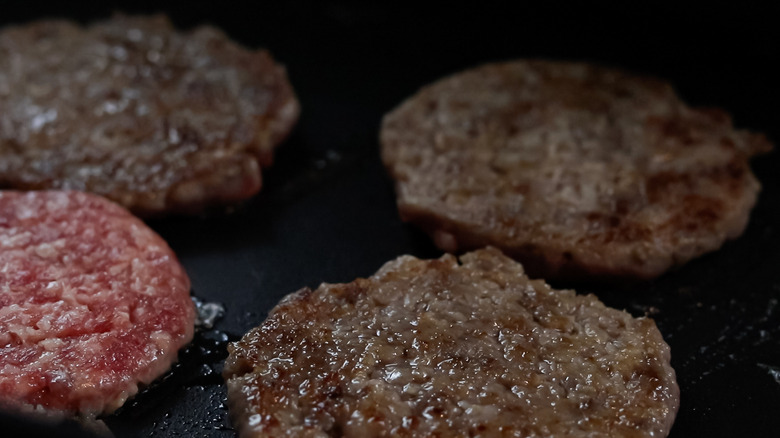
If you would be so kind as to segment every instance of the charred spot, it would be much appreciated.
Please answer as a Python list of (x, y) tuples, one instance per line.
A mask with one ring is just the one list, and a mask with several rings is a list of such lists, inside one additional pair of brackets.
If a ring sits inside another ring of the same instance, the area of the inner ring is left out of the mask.
[(341, 437), (345, 434), (344, 433), (342, 426), (339, 422), (335, 422), (331, 428), (327, 431), (329, 436), (334, 437)]
[(614, 95), (619, 98), (629, 98), (633, 97), (634, 93), (633, 94), (633, 89), (629, 87), (625, 83), (619, 82), (614, 89)]
[(268, 415), (264, 416), (264, 423), (271, 428), (279, 427), (280, 426), (280, 422), (279, 421), (275, 416), (271, 415)]
[(105, 93), (105, 99), (108, 100), (118, 100), (121, 98), (121, 94), (115, 89), (111, 89)]
[[(420, 155), (416, 154), (406, 159), (406, 162), (410, 165), (408, 166), (416, 167), (420, 166), (422, 163), (422, 158)], [(404, 181), (408, 180), (408, 176), (406, 175), (398, 175), (397, 178), (403, 181)]]
[(663, 118), (659, 117), (652, 120), (652, 122), (661, 132), (664, 136), (673, 137), (678, 137), (684, 135), (684, 125), (677, 123), (675, 119)]
[(491, 357), (481, 357), (479, 361), (481, 365), (487, 367), (495, 363), (496, 361), (497, 360)]
[(366, 290), (359, 281), (357, 281), (350, 283), (346, 284), (338, 291), (341, 298), (345, 300), (348, 304), (354, 305), (358, 301), (360, 297), (364, 295)]
[(681, 185), (687, 188), (691, 188), (691, 176), (687, 174), (683, 174), (675, 172), (664, 171), (653, 174), (646, 180), (646, 188), (649, 201), (655, 203), (667, 196), (668, 194), (669, 187), (675, 185)]
[(730, 192), (737, 193), (741, 190), (747, 173), (749, 172), (747, 163), (737, 157), (735, 157), (724, 166), (712, 170), (708, 176), (712, 179), (723, 184)]
[(586, 219), (591, 222), (595, 222), (600, 221), (601, 217), (604, 216), (600, 213), (596, 212), (591, 212), (586, 215)]
[(6, 138), (0, 145), (5, 147), (2, 149), (8, 148), (13, 152), (21, 154), (26, 150), (16, 139), (12, 138)]
[(603, 232), (600, 236), (600, 240), (605, 243), (610, 242), (625, 242), (638, 241), (650, 239), (652, 233), (648, 227), (635, 223), (623, 220), (617, 216), (605, 215), (601, 218), (603, 227)]
[(506, 175), (507, 173), (507, 171), (499, 166), (498, 166), (491, 162), (489, 165), (490, 169), (495, 173), (499, 175)]
[(631, 203), (629, 200), (625, 199), (618, 199), (616, 202), (615, 210), (617, 215), (623, 215), (627, 214), (630, 210), (630, 207)]
[(729, 162), (725, 168), (726, 172), (730, 178), (735, 179), (741, 179), (745, 175), (746, 171), (746, 167), (743, 161), (734, 159)]
[(187, 125), (177, 127), (178, 135), (179, 133), (181, 143), (188, 144), (198, 145), (199, 146), (205, 144), (205, 142), (198, 131)]
[(516, 193), (524, 194), (525, 195), (529, 193), (531, 189), (531, 187), (530, 183), (526, 182), (513, 182), (512, 186), (512, 190)]
[(680, 221), (684, 224), (684, 229), (688, 231), (694, 231), (698, 229), (703, 225), (710, 224), (720, 219), (722, 208), (722, 203), (718, 200), (695, 195), (689, 195), (684, 198), (684, 203), (687, 207), (683, 217), (678, 216)]
[(340, 386), (335, 386), (337, 387), (330, 387), (327, 393), (327, 397), (330, 399), (334, 399), (341, 398), (343, 395), (343, 391)]
[(574, 257), (572, 253), (568, 251), (565, 251), (562, 255), (564, 260), (567, 262), (572, 262), (574, 259)]
[(439, 104), (437, 100), (429, 100), (426, 104), (426, 109), (429, 114), (430, 114), (438, 110), (439, 106)]
[[(632, 380), (638, 378), (650, 382), (657, 382), (661, 380), (661, 376), (659, 375), (658, 370), (651, 366), (647, 364), (642, 364), (636, 368), (630, 377)], [(650, 385), (647, 389), (649, 393), (653, 393), (654, 385)]]
[(660, 172), (649, 177), (646, 185), (649, 202), (658, 202), (668, 196), (669, 192), (673, 190), (681, 190), (694, 191), (697, 182), (717, 184), (722, 186), (732, 193), (738, 193), (742, 190), (745, 178), (749, 171), (747, 162), (735, 155), (729, 162), (717, 167), (693, 173)]

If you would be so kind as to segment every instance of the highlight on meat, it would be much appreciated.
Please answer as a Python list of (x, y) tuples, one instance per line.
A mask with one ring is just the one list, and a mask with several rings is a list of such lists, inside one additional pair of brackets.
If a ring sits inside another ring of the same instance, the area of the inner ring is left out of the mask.
[(670, 361), (670, 350), (652, 320), (607, 307), (592, 295), (580, 296), (571, 290), (554, 290), (541, 280), (529, 280), (520, 264), (491, 248), (464, 254), (459, 261), (451, 254), (432, 261), (403, 256), (385, 264), (374, 276), (344, 284), (323, 284), (315, 290), (306, 288), (288, 296), (271, 311), (266, 321), (230, 346), (224, 371), (232, 420), (241, 437), (356, 436), (460, 437), (469, 436), (665, 437), (669, 432), (679, 405), (679, 390)]
[(215, 27), (203, 26), (187, 31), (176, 31), (165, 16), (117, 16), (85, 27), (66, 20), (45, 20), (0, 29), (0, 187), (29, 190), (58, 189), (89, 191), (106, 197), (143, 216), (158, 216), (170, 213), (197, 213), (206, 209), (232, 205), (256, 195), (262, 186), (261, 168), (271, 165), (274, 148), (289, 134), (301, 110), (283, 66), (275, 62), (267, 50), (251, 50), (240, 46)]

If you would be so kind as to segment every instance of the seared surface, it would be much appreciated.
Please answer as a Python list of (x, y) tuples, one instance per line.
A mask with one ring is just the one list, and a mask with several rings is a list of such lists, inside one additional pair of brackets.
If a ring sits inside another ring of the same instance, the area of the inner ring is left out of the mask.
[(461, 251), (493, 244), (525, 263), (530, 275), (546, 277), (654, 277), (701, 254), (719, 248), (726, 239), (738, 237), (744, 229), (760, 188), (749, 168), (749, 156), (772, 148), (764, 136), (734, 130), (727, 114), (717, 109), (691, 109), (676, 97), (668, 83), (586, 64), (521, 61), (487, 65), (440, 80), (426, 87), (384, 117), (381, 135), (383, 161), (395, 180), (401, 217), (422, 227), (445, 251)]
[(169, 212), (195, 213), (210, 205), (235, 203), (257, 193), (261, 185), (260, 167), (270, 165), (273, 149), (290, 131), (300, 110), (283, 68), (276, 64), (266, 50), (250, 51), (231, 42), (221, 31), (211, 27), (200, 27), (188, 32), (176, 32), (165, 17), (116, 17), (84, 28), (68, 21), (41, 21), (0, 31), (0, 185), (24, 189), (72, 189), (99, 193), (142, 215), (157, 215)]
[(578, 296), (572, 291), (553, 290), (540, 280), (530, 281), (520, 265), (492, 248), (462, 255), (461, 264), (451, 255), (428, 261), (405, 255), (384, 265), (374, 276), (347, 284), (323, 284), (316, 290), (304, 289), (287, 297), (271, 313), (267, 320), (231, 346), (225, 369), (232, 418), (242, 437), (278, 436), (339, 437), (391, 436), (654, 437), (667, 436), (679, 405), (679, 391), (670, 361), (670, 352), (652, 320), (605, 307), (593, 295)]
[(0, 406), (17, 410), (43, 410), (91, 415), (114, 411), (138, 391), (138, 384), (147, 384), (165, 372), (176, 359), (178, 350), (193, 338), (194, 308), (189, 295), (190, 282), (168, 245), (155, 233), (118, 205), (87, 193), (54, 191), (20, 192), (0, 191)]

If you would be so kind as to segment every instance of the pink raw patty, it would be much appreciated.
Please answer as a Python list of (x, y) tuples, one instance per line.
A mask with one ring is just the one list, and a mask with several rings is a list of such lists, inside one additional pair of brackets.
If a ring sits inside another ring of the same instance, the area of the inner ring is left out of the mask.
[(94, 414), (113, 411), (138, 391), (138, 383), (147, 384), (166, 371), (175, 360), (179, 349), (192, 339), (195, 313), (189, 294), (189, 279), (168, 245), (141, 221), (116, 204), (94, 195), (77, 192), (51, 191), (27, 192), (1, 191), (0, 196), (0, 406), (23, 408), (40, 405), (47, 409)]

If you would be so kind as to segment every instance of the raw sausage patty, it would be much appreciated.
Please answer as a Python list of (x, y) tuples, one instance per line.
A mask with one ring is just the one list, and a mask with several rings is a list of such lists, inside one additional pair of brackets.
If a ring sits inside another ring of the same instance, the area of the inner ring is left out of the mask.
[(177, 356), (177, 351), (192, 339), (195, 313), (189, 293), (189, 279), (169, 247), (158, 235), (120, 206), (92, 194), (59, 191), (17, 192), (0, 191), (0, 406), (24, 410), (43, 408), (47, 410), (92, 415), (115, 410), (138, 391), (138, 384), (147, 384), (166, 371)]
[(411, 436), (554, 437), (662, 437), (668, 434), (679, 404), (679, 391), (670, 362), (670, 351), (652, 320), (606, 307), (593, 296), (577, 296), (572, 290), (554, 290), (540, 280), (529, 280), (520, 264), (491, 248), (462, 255), (459, 262), (449, 254), (437, 260), (421, 260), (406, 255), (388, 263), (371, 277), (346, 284), (323, 284), (317, 290), (304, 289), (287, 297), (271, 312), (267, 320), (231, 346), (225, 369), (231, 413), (241, 437)]
[(212, 205), (232, 204), (256, 194), (261, 186), (261, 166), (270, 165), (273, 149), (291, 130), (300, 108), (284, 71), (265, 50), (250, 51), (230, 41), (224, 33), (212, 27), (203, 26), (187, 32), (177, 32), (165, 17), (116, 17), (84, 28), (67, 21), (41, 21), (0, 31), (0, 186), (24, 189), (73, 189), (101, 194), (142, 215), (160, 215), (168, 212), (193, 213)]
[(547, 278), (574, 277), (651, 278), (706, 252), (718, 249), (726, 239), (738, 237), (745, 228), (760, 187), (749, 167), (748, 157), (772, 148), (764, 136), (733, 129), (729, 116), (718, 109), (691, 109), (662, 81), (586, 64), (533, 61), (518, 61), (487, 65), (448, 77), (422, 89), (384, 117), (381, 135), (383, 160), (395, 180), (401, 218), (417, 224), (430, 234), (440, 248), (452, 252), (494, 245), (524, 263), (530, 275)]

